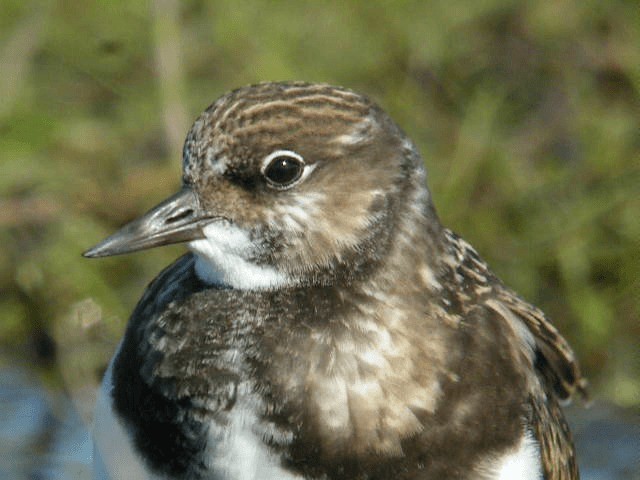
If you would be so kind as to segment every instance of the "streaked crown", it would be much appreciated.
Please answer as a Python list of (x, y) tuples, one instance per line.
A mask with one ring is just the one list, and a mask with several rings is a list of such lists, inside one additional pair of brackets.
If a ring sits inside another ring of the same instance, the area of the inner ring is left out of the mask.
[(187, 137), (184, 149), (184, 168), (186, 181), (193, 181), (197, 176), (208, 172), (223, 173), (230, 167), (238, 169), (279, 149), (297, 147), (301, 154), (340, 157), (343, 147), (354, 146), (375, 134), (377, 108), (366, 98), (349, 90), (333, 86), (302, 83), (265, 83), (235, 90), (223, 96), (214, 103), (197, 119)]

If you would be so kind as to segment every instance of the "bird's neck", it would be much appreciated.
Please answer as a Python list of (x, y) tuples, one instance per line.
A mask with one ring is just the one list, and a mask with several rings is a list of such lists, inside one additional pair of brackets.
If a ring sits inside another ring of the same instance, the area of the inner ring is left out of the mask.
[[(264, 355), (259, 390), (272, 391), (274, 398), (283, 399), (291, 410), (283, 414), (304, 419), (301, 423), (327, 456), (346, 452), (359, 455), (373, 451), (384, 452), (392, 456), (401, 454), (401, 441), (417, 433), (423, 426), (420, 415), (434, 414), (442, 394), (440, 381), (453, 331), (433, 307), (440, 299), (439, 266), (433, 259), (438, 257), (440, 232), (426, 236), (424, 229), (440, 224), (430, 221), (431, 212), (423, 203), (402, 216), (395, 228), (386, 257), (365, 275), (334, 284), (298, 288), (268, 296), (268, 307), (255, 317), (268, 319), (257, 340)], [(289, 312), (283, 318), (273, 318), (273, 312)], [(428, 335), (428, 341), (415, 341)]]

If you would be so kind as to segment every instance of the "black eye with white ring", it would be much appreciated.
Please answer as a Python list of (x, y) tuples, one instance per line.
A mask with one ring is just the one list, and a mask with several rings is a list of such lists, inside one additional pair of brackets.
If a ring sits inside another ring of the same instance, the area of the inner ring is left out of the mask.
[(302, 157), (294, 152), (286, 150), (279, 150), (272, 153), (265, 158), (263, 165), (262, 173), (269, 183), (276, 188), (283, 188), (291, 186), (301, 178), (304, 172), (305, 164)]

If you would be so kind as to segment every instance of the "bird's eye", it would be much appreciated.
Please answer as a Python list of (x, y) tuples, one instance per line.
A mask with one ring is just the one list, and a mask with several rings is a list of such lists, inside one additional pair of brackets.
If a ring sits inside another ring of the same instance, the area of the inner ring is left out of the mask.
[(283, 188), (291, 186), (302, 177), (304, 170), (305, 164), (302, 157), (295, 152), (284, 150), (279, 150), (272, 153), (265, 159), (262, 173), (269, 183), (273, 186), (279, 188)]

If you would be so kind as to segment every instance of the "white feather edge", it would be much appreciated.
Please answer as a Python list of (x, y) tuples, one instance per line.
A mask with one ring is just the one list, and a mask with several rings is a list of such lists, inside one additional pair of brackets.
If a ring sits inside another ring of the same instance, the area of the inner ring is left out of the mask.
[(499, 455), (495, 456), (487, 460), (483, 460), (477, 469), (480, 478), (484, 480), (541, 480), (543, 479), (539, 445), (533, 434), (527, 429), (526, 429), (517, 445)]

